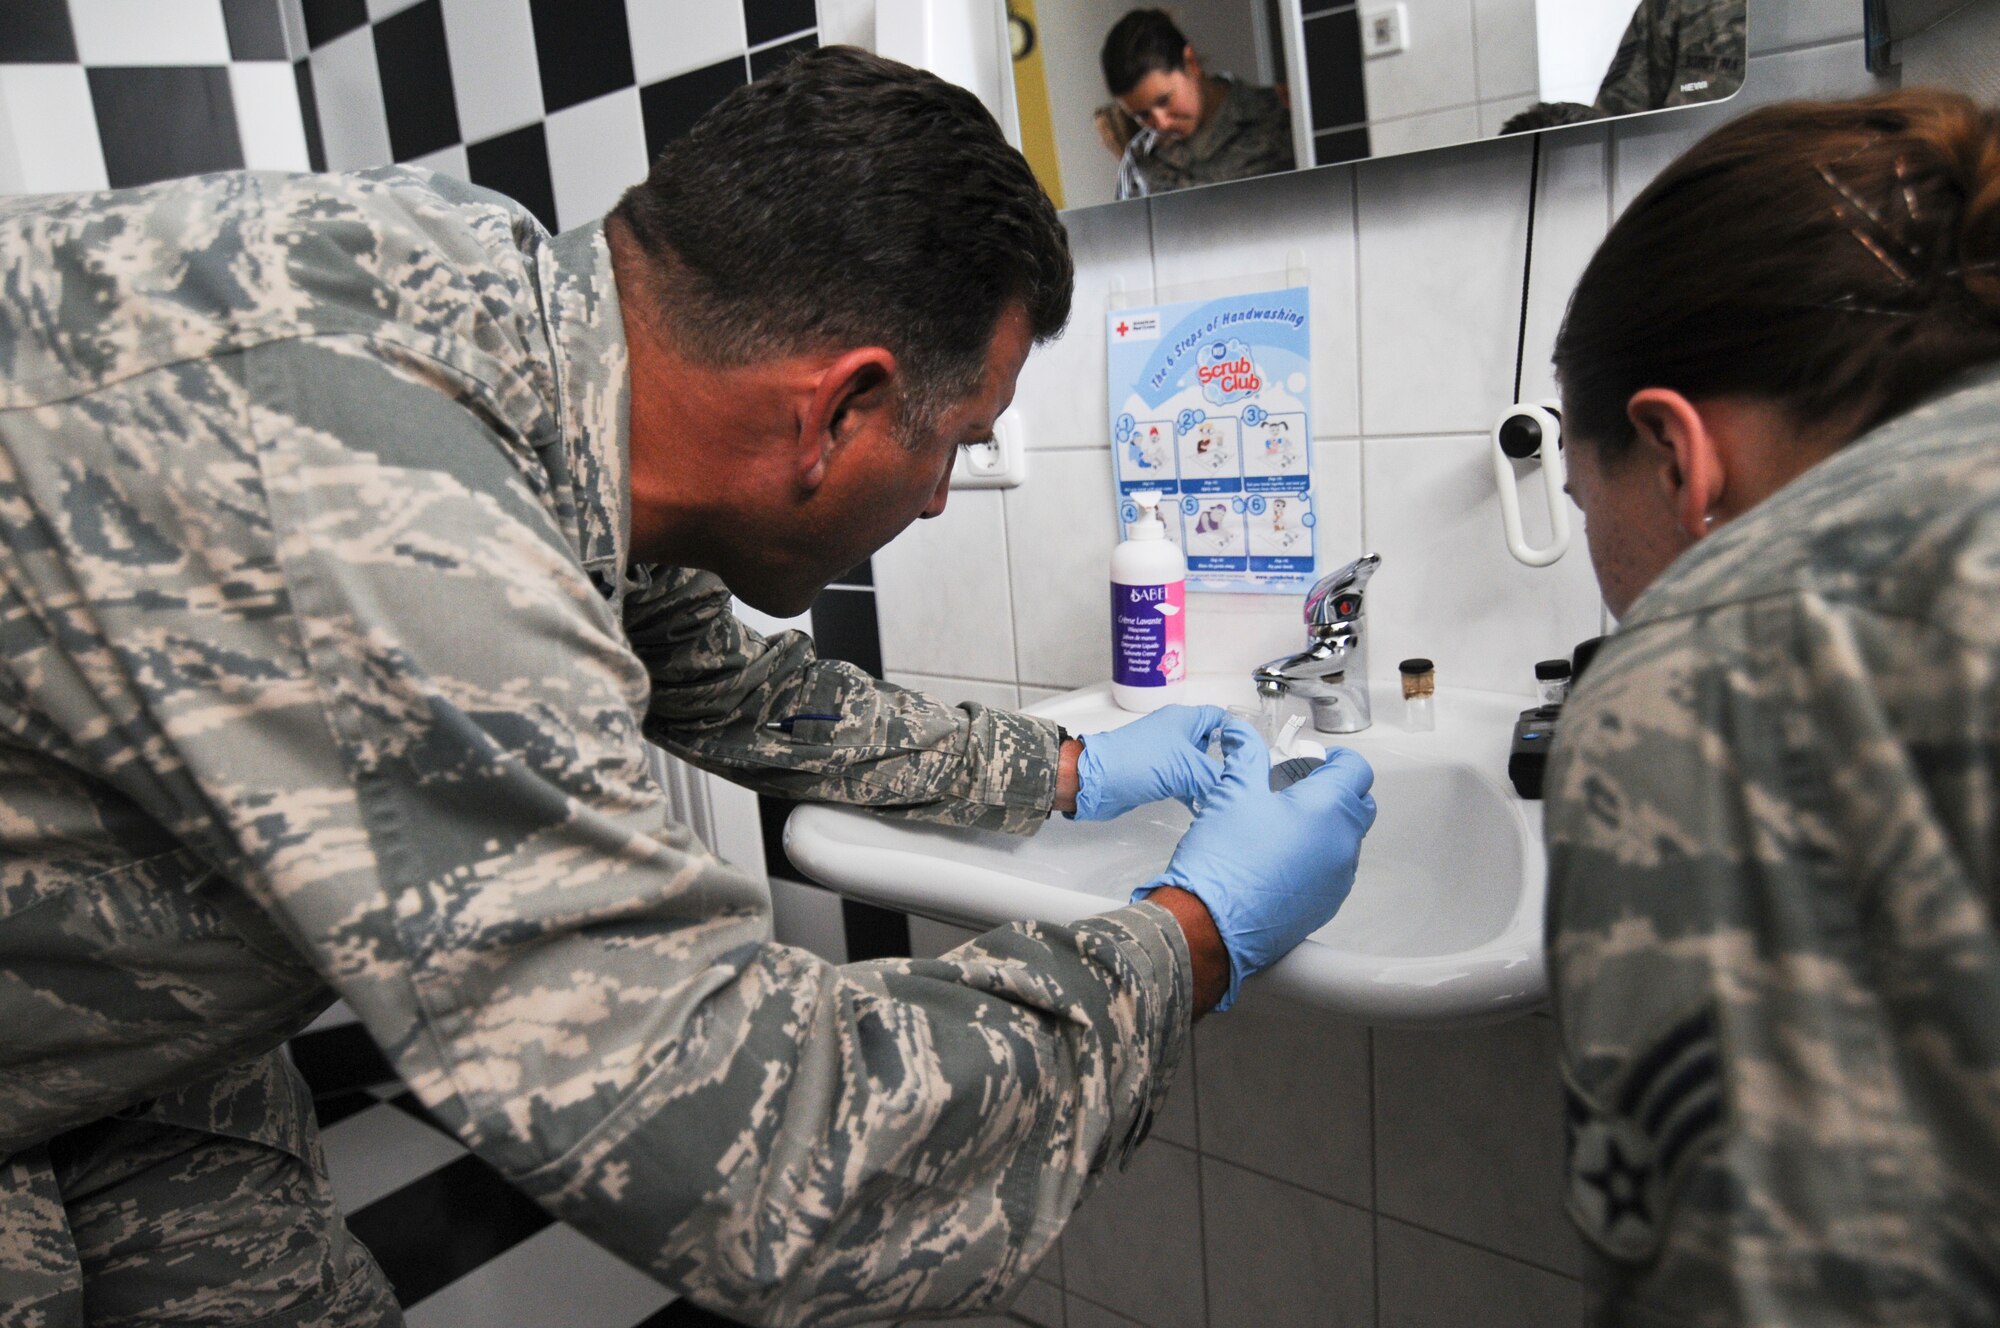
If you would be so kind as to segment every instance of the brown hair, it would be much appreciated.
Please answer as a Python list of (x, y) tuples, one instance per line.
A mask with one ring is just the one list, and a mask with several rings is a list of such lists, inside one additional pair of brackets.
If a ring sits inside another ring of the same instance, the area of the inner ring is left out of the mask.
[(1758, 109), (1718, 129), (1672, 163), (1616, 221), (1579, 281), (1557, 340), (1554, 358), (1568, 413), (1565, 431), (1615, 456), (1632, 440), (1626, 402), (1643, 387), (1668, 387), (1691, 398), (1743, 392), (1777, 400), (1805, 427), (1853, 424), (1862, 432), (1914, 404), (1963, 368), (2000, 359), (2000, 118), (1961, 95), (1924, 88), (1845, 102), (1797, 102)]

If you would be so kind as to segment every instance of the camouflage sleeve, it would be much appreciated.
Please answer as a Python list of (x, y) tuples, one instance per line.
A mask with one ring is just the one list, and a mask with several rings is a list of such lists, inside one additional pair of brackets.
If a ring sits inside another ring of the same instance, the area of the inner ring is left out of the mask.
[(1612, 59), (1592, 107), (1601, 116), (1619, 115), (1658, 109), (1663, 103), (1665, 77), (1661, 73), (1662, 64), (1670, 74), (1674, 58), (1661, 23), (1665, 0), (1639, 0)]
[(878, 681), (850, 664), (817, 658), (810, 638), (791, 631), (766, 639), (733, 617), (727, 588), (710, 573), (665, 568), (626, 601), (625, 628), (652, 681), (646, 735), (686, 760), (751, 787), (790, 798), (854, 803), (934, 822), (1028, 833), (1044, 824), (1053, 805), (1058, 745), (1054, 723), (973, 703), (951, 707), (915, 691)]
[[(649, 679), (546, 507), (534, 439), (510, 434), (471, 367), (344, 337), (302, 338), (137, 374), (78, 399), (5, 417), (7, 520), (36, 550), (9, 565), (10, 586), (35, 606), (9, 617), (8, 647), (69, 753), (219, 865), (349, 1003), (425, 1105), (516, 1184), (591, 1237), (706, 1306), (749, 1322), (834, 1324), (969, 1311), (1003, 1297), (1043, 1256), (1092, 1180), (1142, 1136), (1189, 1038), (1191, 964), (1171, 915), (1143, 904), (1070, 925), (1003, 928), (941, 959), (835, 967), (771, 941), (767, 888), (714, 858), (668, 816), (639, 732)], [(103, 1011), (119, 1030), (153, 1012)], [(72, 1073), (97, 1074), (116, 1059), (107, 1050)]]
[(1552, 765), (1546, 822), (1550, 853), (1549, 964), (1567, 1101), (1569, 1211), (1595, 1249), (1616, 1322), (1822, 1326), (1979, 1321), (2000, 1269), (1990, 1218), (2000, 1146), (1988, 1124), (2000, 1116), (1994, 1017), (2000, 1010), (2000, 963), (1979, 847), (1955, 833), (1949, 808), (1988, 805), (1996, 755), (1996, 676), (1990, 652), (1919, 622), (1785, 594), (1644, 624), (1607, 647), (1566, 712)]

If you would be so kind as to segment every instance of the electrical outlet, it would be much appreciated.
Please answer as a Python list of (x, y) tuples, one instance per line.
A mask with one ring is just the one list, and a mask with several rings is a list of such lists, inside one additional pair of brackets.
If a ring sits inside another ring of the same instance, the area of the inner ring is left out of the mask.
[(1408, 45), (1408, 26), (1407, 3), (1398, 3), (1362, 12), (1361, 21), (1363, 53), (1366, 58), (1375, 58), (1404, 52)]
[(1026, 457), (1021, 419), (1011, 407), (995, 423), (992, 440), (960, 448), (954, 463), (950, 485), (951, 489), (1008, 488), (1020, 486), (1026, 479)]

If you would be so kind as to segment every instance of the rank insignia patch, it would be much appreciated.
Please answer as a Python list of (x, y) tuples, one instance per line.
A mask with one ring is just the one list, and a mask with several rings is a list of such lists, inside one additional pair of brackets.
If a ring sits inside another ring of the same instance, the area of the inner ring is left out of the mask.
[(1566, 1081), (1568, 1208), (1590, 1241), (1616, 1260), (1643, 1264), (1657, 1255), (1666, 1212), (1683, 1169), (1721, 1135), (1725, 1115), (1719, 1029), (1713, 1009), (1706, 1006), (1675, 1024), (1639, 1053), (1599, 1091), (1588, 1095)]

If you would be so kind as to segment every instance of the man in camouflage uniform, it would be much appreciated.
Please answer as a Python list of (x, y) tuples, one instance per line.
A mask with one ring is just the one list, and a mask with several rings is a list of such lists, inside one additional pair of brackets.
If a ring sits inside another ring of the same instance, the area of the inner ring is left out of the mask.
[(1567, 707), (1548, 782), (1550, 964), (1569, 1094), (1570, 1212), (1603, 1256), (1611, 1322), (1645, 1325), (1967, 1325), (2000, 1323), (2000, 939), (1993, 922), (2000, 847), (2000, 489), (1992, 426), (2000, 411), (2000, 370), (1990, 370), (1861, 438), (1699, 542), (1634, 603)]
[(1592, 108), (1597, 115), (1612, 116), (1714, 101), (1731, 96), (1742, 86), (1746, 57), (1746, 0), (1640, 0), (1609, 66)]
[[(1059, 730), (974, 704), (953, 709), (815, 657), (797, 633), (762, 640), (729, 614), (730, 589), (786, 613), (917, 515), (941, 509), (951, 454), (1003, 409), (1028, 348), (1067, 314), (1071, 273), (1055, 213), (969, 94), (871, 56), (832, 49), (730, 97), (606, 223), (552, 237), (500, 196), (404, 169), (318, 179), (241, 173), (0, 208), (0, 962), (0, 1324), (396, 1324), (395, 1301), (334, 1210), (304, 1088), (280, 1044), (343, 996), (430, 1111), (549, 1210), (695, 1300), (753, 1321), (837, 1323), (982, 1306), (1021, 1282), (1095, 1176), (1141, 1140), (1201, 1009), (1231, 973), (1202, 904), (1180, 889), (1075, 925), (1004, 928), (942, 959), (835, 966), (770, 943), (768, 893), (667, 820), (643, 739), (758, 787), (994, 830), (1032, 831), (1058, 802)], [(694, 260), (721, 247), (773, 282), (769, 309), (734, 309)], [(866, 329), (901, 300), (932, 312), (892, 351)], [(918, 367), (955, 348), (969, 373)]]

